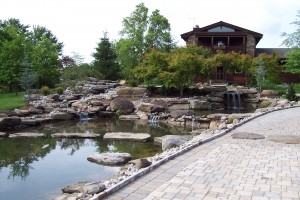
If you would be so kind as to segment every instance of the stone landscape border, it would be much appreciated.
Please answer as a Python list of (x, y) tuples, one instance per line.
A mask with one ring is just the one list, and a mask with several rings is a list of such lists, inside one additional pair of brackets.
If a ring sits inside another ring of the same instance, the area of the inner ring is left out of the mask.
[(288, 109), (296, 107), (300, 107), (300, 106), (291, 106), (287, 107), (283, 107), (285, 108), (279, 107), (274, 107), (265, 111), (257, 112), (259, 113), (254, 113), (250, 117), (242, 119), (236, 125), (235, 123), (232, 127), (225, 129), (227, 130), (222, 130), (216, 133), (212, 136), (204, 139), (201, 139), (193, 143), (166, 157), (154, 163), (148, 167), (144, 168), (140, 170), (136, 173), (126, 178), (118, 183), (98, 194), (96, 194), (89, 200), (101, 200), (129, 184), (140, 177), (150, 172), (163, 164), (168, 161), (173, 159), (178, 156), (179, 156), (188, 151), (202, 144), (204, 144), (222, 136), (223, 136), (238, 127), (254, 119), (272, 112)]

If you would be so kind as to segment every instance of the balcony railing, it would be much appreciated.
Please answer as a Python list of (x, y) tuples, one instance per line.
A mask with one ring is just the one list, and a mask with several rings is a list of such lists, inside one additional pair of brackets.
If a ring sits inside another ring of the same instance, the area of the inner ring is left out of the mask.
[(243, 46), (228, 46), (224, 45), (222, 46), (214, 45), (213, 47), (211, 46), (203, 46), (206, 48), (211, 49), (213, 53), (215, 53), (220, 50), (224, 51), (224, 53), (228, 53), (232, 51), (236, 52), (245, 53), (245, 47)]

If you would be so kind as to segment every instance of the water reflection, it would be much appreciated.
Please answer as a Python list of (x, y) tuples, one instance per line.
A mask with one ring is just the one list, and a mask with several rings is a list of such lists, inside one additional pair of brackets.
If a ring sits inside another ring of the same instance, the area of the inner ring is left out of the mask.
[(131, 154), (134, 158), (138, 158), (152, 156), (161, 151), (161, 146), (150, 143), (129, 142), (121, 141), (103, 141), (102, 138), (98, 139), (62, 139), (52, 138), (50, 134), (59, 132), (66, 133), (94, 133), (103, 135), (107, 132), (139, 132), (148, 133), (155, 137), (170, 134), (182, 134), (185, 128), (171, 127), (164, 124), (157, 126), (152, 126), (146, 121), (139, 121), (98, 120), (100, 121), (79, 122), (73, 121), (45, 124), (41, 126), (22, 130), (24, 132), (42, 132), (46, 134), (46, 138), (24, 139), (0, 139), (0, 196), (6, 199), (51, 199), (60, 193), (60, 188), (72, 183), (82, 181), (94, 181), (105, 180), (114, 175), (120, 169), (117, 167), (101, 166), (87, 161), (86, 158), (94, 153), (109, 152), (126, 152)]

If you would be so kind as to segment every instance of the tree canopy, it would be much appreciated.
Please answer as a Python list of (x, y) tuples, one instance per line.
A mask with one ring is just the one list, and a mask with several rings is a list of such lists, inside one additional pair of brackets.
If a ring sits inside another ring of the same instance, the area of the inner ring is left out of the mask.
[(30, 71), (33, 71), (37, 77), (36, 86), (37, 87), (44, 85), (52, 86), (58, 82), (59, 78), (59, 56), (62, 53), (63, 43), (59, 43), (56, 37), (48, 30), (44, 27), (38, 26), (34, 26), (32, 30), (29, 30), (30, 26), (22, 24), (18, 19), (11, 18), (0, 22), (0, 83), (7, 86), (12, 90), (13, 88), (16, 92), (18, 88), (19, 76), (23, 70), (29, 71), (21, 68), (24, 62), (25, 62), (29, 65)]
[(174, 45), (171, 35), (170, 30), (171, 32), (170, 25), (167, 19), (160, 14), (159, 9), (152, 12), (151, 16), (148, 16), (149, 9), (145, 7), (144, 3), (140, 3), (142, 4), (137, 5), (135, 10), (131, 14), (131, 15), (123, 19), (123, 29), (120, 31), (121, 39), (118, 40), (116, 44), (116, 49), (123, 77), (129, 79), (133, 78), (133, 74), (132, 70), (140, 63), (142, 59), (144, 54), (153, 48), (160, 50), (170, 50)]
[(287, 59), (285, 65), (287, 71), (291, 72), (295, 72), (300, 73), (300, 9), (299, 11), (298, 9), (296, 17), (299, 18), (290, 24), (292, 24), (296, 26), (296, 31), (292, 33), (282, 33), (282, 37), (284, 37), (285, 38), (282, 44), (292, 48), (292, 50), (287, 53)]

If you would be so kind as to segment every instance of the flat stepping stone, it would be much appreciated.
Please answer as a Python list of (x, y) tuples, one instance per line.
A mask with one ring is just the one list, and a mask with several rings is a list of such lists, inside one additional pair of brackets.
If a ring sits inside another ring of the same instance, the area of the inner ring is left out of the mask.
[(88, 157), (87, 159), (88, 161), (103, 165), (105, 165), (116, 166), (125, 164), (132, 159), (132, 156), (128, 153), (102, 153), (100, 154), (96, 154)]
[(119, 132), (112, 132), (110, 133), (106, 133), (103, 137), (104, 140), (117, 140), (134, 141), (145, 142), (150, 140), (151, 139), (151, 135), (147, 133), (137, 133)]
[(4, 132), (0, 132), (0, 138), (7, 137), (8, 137), (8, 134)]
[(262, 135), (254, 133), (240, 132), (232, 134), (232, 138), (237, 139), (245, 139), (254, 140), (262, 139), (266, 138)]
[(19, 133), (9, 134), (9, 138), (38, 138), (45, 137), (46, 135), (42, 133), (29, 133), (23, 132), (25, 133)]
[(82, 133), (55, 133), (51, 135), (51, 137), (58, 138), (99, 138), (100, 136), (100, 134), (83, 133)]
[(273, 135), (268, 137), (268, 140), (275, 142), (277, 142), (287, 144), (300, 144), (300, 136), (290, 135)]
[(121, 115), (120, 114), (119, 119), (126, 120), (134, 120), (139, 119), (141, 118), (137, 115)]

